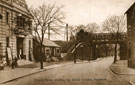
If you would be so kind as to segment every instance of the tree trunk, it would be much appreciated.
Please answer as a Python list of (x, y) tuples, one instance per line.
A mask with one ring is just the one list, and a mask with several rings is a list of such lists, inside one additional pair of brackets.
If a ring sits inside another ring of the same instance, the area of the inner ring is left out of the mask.
[(76, 63), (76, 53), (75, 51), (74, 58), (74, 63)]
[(108, 47), (105, 48), (106, 52), (106, 57), (108, 57), (108, 48), (107, 50)]
[(40, 61), (40, 69), (43, 69), (43, 61)]
[(75, 47), (74, 56), (74, 63), (76, 63), (76, 45), (75, 43)]
[(117, 42), (115, 45), (115, 50), (114, 59), (114, 63), (116, 63), (117, 59)]
[(41, 43), (40, 47), (41, 45), (40, 50), (40, 69), (43, 69), (43, 52), (42, 51), (43, 45)]
[(48, 25), (48, 40), (50, 40), (50, 22)]
[(84, 54), (83, 51), (83, 46), (82, 48), (82, 63), (83, 61)]
[(90, 53), (88, 61), (90, 62), (92, 51), (91, 50), (91, 46), (89, 47)]

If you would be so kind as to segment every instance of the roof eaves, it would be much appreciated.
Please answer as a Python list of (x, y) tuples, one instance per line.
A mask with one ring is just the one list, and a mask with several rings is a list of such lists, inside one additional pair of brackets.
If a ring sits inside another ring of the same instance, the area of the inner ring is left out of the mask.
[(130, 9), (130, 7), (131, 9), (134, 4), (135, 6), (135, 1), (128, 9), (124, 14), (126, 14)]

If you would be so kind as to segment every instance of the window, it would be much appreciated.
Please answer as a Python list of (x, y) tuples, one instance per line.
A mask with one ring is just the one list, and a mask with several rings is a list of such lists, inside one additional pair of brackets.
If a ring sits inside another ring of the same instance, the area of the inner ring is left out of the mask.
[(57, 49), (57, 53), (60, 53), (60, 51), (61, 50)]
[(21, 16), (17, 16), (17, 26), (20, 28), (24, 28), (25, 20), (26, 19)]
[(46, 54), (49, 55), (50, 54), (50, 50), (48, 49), (46, 49)]
[(17, 26), (20, 26), (20, 16), (17, 16)]
[(24, 29), (24, 25), (25, 19), (21, 17), (20, 23), (20, 27), (23, 27)]
[(6, 46), (9, 47), (9, 37), (6, 37)]
[(9, 24), (9, 12), (6, 12), (6, 23)]
[(32, 20), (28, 20), (28, 26), (29, 26), (28, 30), (31, 30), (32, 22)]
[(47, 49), (46, 52), (49, 52), (49, 49)]

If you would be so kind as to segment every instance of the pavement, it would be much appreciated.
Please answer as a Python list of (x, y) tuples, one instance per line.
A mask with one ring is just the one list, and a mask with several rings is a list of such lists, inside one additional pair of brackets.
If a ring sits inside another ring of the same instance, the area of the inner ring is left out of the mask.
[(31, 75), (37, 73), (48, 70), (55, 68), (60, 67), (71, 64), (74, 64), (70, 62), (66, 62), (62, 61), (64, 62), (58, 62), (44, 63), (44, 69), (40, 69), (40, 64), (38, 63), (32, 63), (24, 64), (20, 65), (22, 64), (20, 63), (18, 68), (13, 69), (10, 67), (5, 67), (5, 69), (4, 70), (0, 70), (0, 84), (12, 81), (17, 79)]
[(28, 76), (9, 82), (2, 84), (3, 85), (132, 85), (129, 82), (124, 79), (122, 78), (124, 77), (119, 77), (119, 75), (114, 74), (110, 69), (110, 65), (111, 65), (113, 61), (113, 57), (101, 59), (100, 61), (96, 60), (96, 62), (91, 61), (89, 62), (77, 62), (77, 64), (73, 64), (73, 62), (72, 60), (72, 64), (63, 66), (61, 67), (38, 73)]
[(114, 65), (114, 62), (110, 67), (110, 69), (116, 74), (123, 77), (125, 80), (130, 81), (128, 82), (132, 85), (135, 85), (135, 68), (132, 68), (128, 67), (128, 61), (126, 60), (121, 60), (117, 61)]
[[(40, 69), (40, 63), (29, 62), (25, 60), (25, 61), (23, 60), (22, 60), (18, 61), (18, 63), (19, 67), (14, 69), (13, 69), (10, 67), (5, 67), (4, 70), (0, 70), (0, 84), (8, 82), (19, 79), (20, 78), (24, 77), (37, 73), (41, 72), (55, 68), (60, 67), (67, 65), (70, 65), (74, 63), (72, 61), (68, 61), (56, 62), (44, 63), (44, 69)], [(90, 62), (96, 62), (102, 60), (102, 58), (99, 58), (96, 60)], [(76, 63), (88, 63), (88, 61), (84, 60), (83, 62), (81, 61), (82, 62), (78, 62)]]

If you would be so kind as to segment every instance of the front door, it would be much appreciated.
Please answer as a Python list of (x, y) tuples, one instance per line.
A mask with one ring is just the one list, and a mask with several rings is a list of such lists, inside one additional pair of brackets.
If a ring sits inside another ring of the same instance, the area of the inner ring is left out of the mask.
[(29, 41), (29, 60), (32, 61), (32, 50), (31, 45), (31, 41)]
[(25, 59), (23, 55), (23, 42), (24, 38), (18, 37), (17, 38), (17, 55), (18, 59)]
[(53, 46), (51, 49), (51, 56), (54, 57), (55, 56), (54, 53), (55, 48)]

